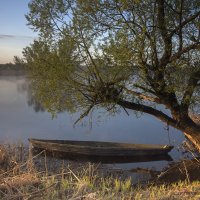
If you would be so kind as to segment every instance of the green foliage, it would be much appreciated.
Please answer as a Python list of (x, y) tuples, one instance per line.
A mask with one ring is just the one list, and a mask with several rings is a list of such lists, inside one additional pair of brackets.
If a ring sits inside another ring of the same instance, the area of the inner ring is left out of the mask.
[[(119, 102), (124, 100), (141, 105), (151, 105), (156, 102), (164, 105), (174, 113), (174, 107), (187, 110), (197, 106), (199, 102), (200, 63), (199, 58), (200, 40), (199, 33), (200, 3), (196, 0), (177, 0), (156, 1), (124, 0), (115, 1), (100, 0), (94, 1), (84, 0), (55, 0), (47, 1), (34, 0), (29, 3), (29, 12), (26, 17), (30, 26), (40, 33), (40, 38), (31, 45), (25, 48), (23, 53), (30, 73), (30, 78), (34, 95), (53, 115), (62, 110), (75, 111), (84, 111), (81, 118), (88, 114), (95, 107), (103, 107), (110, 111), (117, 111)], [(138, 110), (144, 111), (142, 107)]]

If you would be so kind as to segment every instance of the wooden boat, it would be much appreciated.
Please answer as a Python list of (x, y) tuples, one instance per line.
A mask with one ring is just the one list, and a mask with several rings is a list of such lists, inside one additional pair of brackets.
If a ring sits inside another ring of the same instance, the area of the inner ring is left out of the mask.
[(29, 141), (32, 145), (34, 149), (45, 150), (49, 152), (55, 152), (73, 156), (73, 155), (92, 156), (99, 156), (103, 157), (108, 156), (117, 157), (121, 157), (126, 156), (124, 157), (135, 156), (133, 157), (140, 156), (153, 156), (164, 155), (168, 153), (174, 147), (172, 146), (164, 145), (160, 145), (138, 144), (119, 143), (107, 142), (85, 141), (58, 140), (54, 140), (34, 139), (30, 138)]

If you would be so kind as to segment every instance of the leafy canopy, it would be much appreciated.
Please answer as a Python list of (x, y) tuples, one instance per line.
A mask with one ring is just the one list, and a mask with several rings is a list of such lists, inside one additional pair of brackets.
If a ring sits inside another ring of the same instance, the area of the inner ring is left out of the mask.
[[(109, 111), (116, 110), (119, 106), (155, 115), (166, 122), (178, 120), (188, 115), (189, 109), (198, 110), (200, 86), (199, 88), (200, 74), (199, 56), (200, 44), (200, 0), (148, 0), (144, 1), (138, 0), (50, 0), (32, 0), (29, 4), (29, 12), (26, 16), (28, 23), (34, 31), (39, 31), (40, 38), (24, 50), (23, 54), (29, 69), (33, 92), (36, 98), (50, 111), (54, 113), (64, 110), (73, 112), (83, 110), (81, 118), (88, 114), (94, 107), (104, 107)], [(171, 110), (171, 116), (167, 116), (156, 109), (157, 104), (162, 104)]]

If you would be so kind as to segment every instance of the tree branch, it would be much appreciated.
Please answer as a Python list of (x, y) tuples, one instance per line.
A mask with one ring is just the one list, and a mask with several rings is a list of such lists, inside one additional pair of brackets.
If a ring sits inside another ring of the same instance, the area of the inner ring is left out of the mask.
[(169, 59), (169, 63), (174, 61), (175, 60), (179, 59), (181, 56), (182, 55), (185, 53), (189, 52), (190, 50), (199, 48), (200, 46), (200, 42), (199, 42), (192, 44), (184, 48), (180, 51), (179, 51), (171, 56), (170, 61)]
[(97, 66), (88, 48), (84, 37), (81, 29), (80, 31), (80, 35), (82, 39), (83, 44), (87, 54), (88, 54), (89, 57), (94, 67), (94, 71), (97, 78), (102, 84), (103, 82), (103, 81), (101, 77)]
[(125, 100), (120, 100), (116, 103), (119, 105), (125, 108), (137, 111), (143, 112), (151, 115), (172, 126), (176, 128), (177, 128), (178, 122), (162, 112), (155, 109), (151, 107), (144, 105), (131, 102), (129, 102)]
[(74, 126), (81, 120), (85, 117), (87, 116), (94, 106), (94, 104), (91, 104), (83, 114), (75, 121)]
[(186, 19), (174, 29), (172, 30), (169, 36), (171, 37), (186, 25), (190, 22), (197, 18), (199, 15), (200, 17), (200, 11), (198, 12), (193, 15), (192, 15)]
[(165, 0), (158, 0), (158, 10), (157, 17), (158, 23), (162, 38), (164, 42), (164, 52), (160, 60), (160, 62), (159, 66), (163, 68), (164, 67), (165, 67), (168, 62), (171, 55), (172, 49), (172, 44), (171, 37), (169, 37), (168, 32), (166, 27), (165, 18)]
[(183, 46), (183, 40), (182, 29), (181, 25), (182, 23), (182, 19), (183, 5), (183, 0), (181, 0), (180, 10), (179, 17), (179, 34), (178, 32), (179, 38), (179, 50), (177, 51), (181, 51)]
[(142, 100), (149, 101), (157, 103), (161, 103), (159, 98), (148, 96), (139, 92), (138, 92), (131, 90), (128, 89), (124, 87), (123, 88), (126, 92), (135, 96), (136, 96)]

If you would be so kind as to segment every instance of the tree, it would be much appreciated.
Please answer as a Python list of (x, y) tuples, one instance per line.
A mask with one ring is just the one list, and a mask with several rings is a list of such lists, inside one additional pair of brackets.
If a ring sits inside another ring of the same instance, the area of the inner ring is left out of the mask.
[[(136, 0), (97, 0), (93, 1), (87, 0), (32, 0), (29, 4), (29, 12), (26, 17), (30, 26), (41, 35), (39, 39), (23, 50), (24, 57), (30, 72), (30, 77), (34, 94), (52, 114), (65, 109), (72, 112), (82, 111), (81, 119), (95, 108), (104, 107), (110, 112), (115, 111), (120, 108), (133, 110), (147, 113), (180, 130), (194, 143), (198, 150), (200, 150), (200, 126), (192, 120), (190, 113), (198, 113), (200, 97), (200, 0), (148, 0), (144, 1)], [(159, 110), (158, 105), (163, 105), (169, 110), (170, 114)]]

